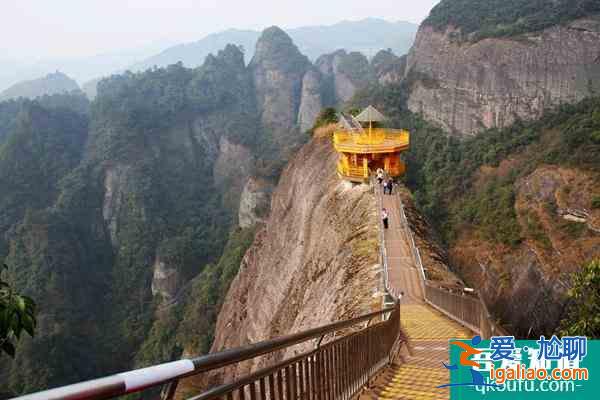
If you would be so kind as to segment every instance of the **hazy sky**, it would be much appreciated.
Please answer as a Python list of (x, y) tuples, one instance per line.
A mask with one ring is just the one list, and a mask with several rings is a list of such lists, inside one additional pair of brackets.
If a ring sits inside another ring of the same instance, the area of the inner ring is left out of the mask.
[(29, 59), (55, 57), (79, 57), (149, 45), (156, 41), (175, 42), (187, 42), (197, 40), (206, 34), (230, 28), (247, 29), (259, 29), (272, 25), (278, 25), (285, 28), (319, 24), (329, 24), (345, 20), (354, 20), (369, 17), (380, 17), (389, 20), (405, 20), (417, 23), (426, 17), (429, 11), (439, 0), (241, 0), (23, 0), (0, 0), (0, 59)]

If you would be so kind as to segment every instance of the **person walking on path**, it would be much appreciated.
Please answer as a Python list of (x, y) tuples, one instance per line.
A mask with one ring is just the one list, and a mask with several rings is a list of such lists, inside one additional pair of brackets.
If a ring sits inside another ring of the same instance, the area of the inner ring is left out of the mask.
[(393, 187), (393, 183), (392, 179), (390, 179), (385, 183), (384, 190), (384, 194), (386, 194), (386, 188), (389, 195), (392, 195)]
[(379, 185), (381, 185), (384, 179), (384, 173), (382, 169), (380, 168), (378, 168), (377, 171), (377, 178)]
[(383, 220), (384, 229), (388, 229), (389, 225), (389, 218), (387, 210), (384, 208), (383, 207), (382, 214), (382, 222)]

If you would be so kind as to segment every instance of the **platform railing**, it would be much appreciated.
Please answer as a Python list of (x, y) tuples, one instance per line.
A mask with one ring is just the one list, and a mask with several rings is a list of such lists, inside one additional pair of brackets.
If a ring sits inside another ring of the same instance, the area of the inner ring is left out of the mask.
[[(283, 352), (297, 345), (311, 341), (315, 342), (313, 349), (302, 354), (282, 361), (240, 378), (187, 398), (195, 400), (224, 399), (229, 400), (291, 400), (352, 399), (381, 370), (392, 362), (400, 347), (402, 341), (400, 333), (400, 303), (395, 301), (394, 306), (379, 311), (294, 334), (192, 359), (187, 359), (136, 370), (19, 397), (18, 400), (95, 400), (113, 398), (153, 388), (163, 388), (161, 399), (173, 400), (180, 380), (214, 371), (262, 356), (280, 357)], [(324, 342), (327, 337), (333, 338), (328, 342)]]

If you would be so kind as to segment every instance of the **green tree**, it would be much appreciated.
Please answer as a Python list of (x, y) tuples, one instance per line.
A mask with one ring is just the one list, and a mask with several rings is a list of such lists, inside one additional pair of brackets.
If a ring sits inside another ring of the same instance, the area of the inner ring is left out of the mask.
[(561, 323), (560, 332), (563, 336), (572, 335), (584, 335), (590, 337), (596, 338), (600, 337), (600, 259), (596, 259), (584, 266), (582, 270), (574, 275), (573, 286), (568, 293), (568, 297), (571, 303), (568, 310), (567, 318)]
[(14, 359), (15, 353), (15, 345), (19, 340), (23, 331), (33, 337), (36, 324), (35, 315), (35, 304), (33, 300), (14, 291), (12, 287), (2, 279), (1, 273), (8, 268), (5, 264), (0, 269), (0, 353), (5, 353)]

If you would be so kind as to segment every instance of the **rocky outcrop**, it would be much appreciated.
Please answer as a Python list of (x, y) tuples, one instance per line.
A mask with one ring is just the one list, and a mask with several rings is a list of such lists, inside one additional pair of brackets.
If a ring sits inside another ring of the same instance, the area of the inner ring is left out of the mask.
[(449, 132), (459, 135), (473, 135), (487, 128), (508, 126), (518, 119), (535, 119), (540, 117), (545, 110), (563, 103), (573, 103), (600, 92), (600, 17), (577, 20), (563, 26), (555, 26), (542, 31), (509, 38), (491, 38), (472, 43), (460, 43), (453, 39), (455, 33), (450, 27), (444, 32), (439, 32), (426, 25), (421, 26), (413, 47), (409, 54), (406, 77), (412, 85), (407, 105), (411, 111), (420, 113)]
[(163, 301), (168, 301), (174, 298), (177, 294), (180, 284), (180, 275), (176, 268), (170, 268), (164, 260), (162, 260), (160, 256), (157, 256), (153, 264), (153, 276), (151, 286), (151, 291), (153, 296), (161, 296)]
[(372, 59), (371, 64), (375, 77), (380, 84), (384, 85), (397, 83), (401, 82), (404, 78), (407, 62), (407, 54), (399, 57), (389, 50), (382, 50), (376, 54), (376, 56)]
[(238, 215), (239, 227), (243, 229), (252, 227), (258, 223), (265, 222), (270, 206), (270, 198), (273, 188), (271, 184), (263, 180), (251, 177), (245, 185), (241, 196)]
[(300, 106), (303, 78), (310, 66), (308, 58), (301, 54), (288, 35), (282, 30), (276, 27), (272, 27), (265, 30), (257, 43), (255, 54), (249, 66), (253, 77), (258, 108), (263, 126), (281, 146), (287, 146), (297, 138), (297, 131), (298, 113)]
[(321, 56), (315, 63), (315, 65), (326, 79), (325, 90), (330, 92), (328, 98), (335, 104), (344, 103), (348, 101), (353, 97), (357, 90), (364, 87), (369, 83), (370, 78), (370, 70), (369, 63), (366, 57), (360, 53), (354, 52), (348, 53), (344, 50), (339, 50), (333, 53)]
[[(286, 169), (273, 195), (270, 216), (265, 227), (257, 233), (254, 243), (245, 255), (238, 274), (230, 288), (218, 319), (212, 351), (217, 351), (288, 334), (360, 314), (380, 305), (380, 299), (374, 296), (380, 282), (376, 265), (378, 260), (378, 224), (375, 199), (368, 186), (354, 186), (339, 179), (335, 172), (336, 156), (328, 139), (316, 139), (303, 147)], [(259, 366), (258, 362), (225, 372), (226, 378), (246, 372)]]
[(321, 93), (322, 89), (321, 76), (319, 72), (314, 69), (310, 69), (304, 76), (302, 84), (302, 92), (298, 118), (301, 132), (304, 132), (312, 128), (319, 113), (323, 106)]
[(253, 168), (254, 158), (252, 153), (247, 147), (240, 144), (233, 143), (224, 136), (219, 137), (218, 154), (213, 169), (215, 183), (220, 186), (227, 186), (228, 189), (234, 189), (237, 193), (241, 192), (244, 182), (250, 174)]
[(128, 186), (129, 167), (121, 165), (109, 166), (105, 172), (104, 185), (104, 199), (102, 209), (102, 215), (110, 237), (113, 248), (117, 248), (119, 244), (118, 239), (118, 228), (119, 222), (118, 215), (123, 201), (125, 188)]

